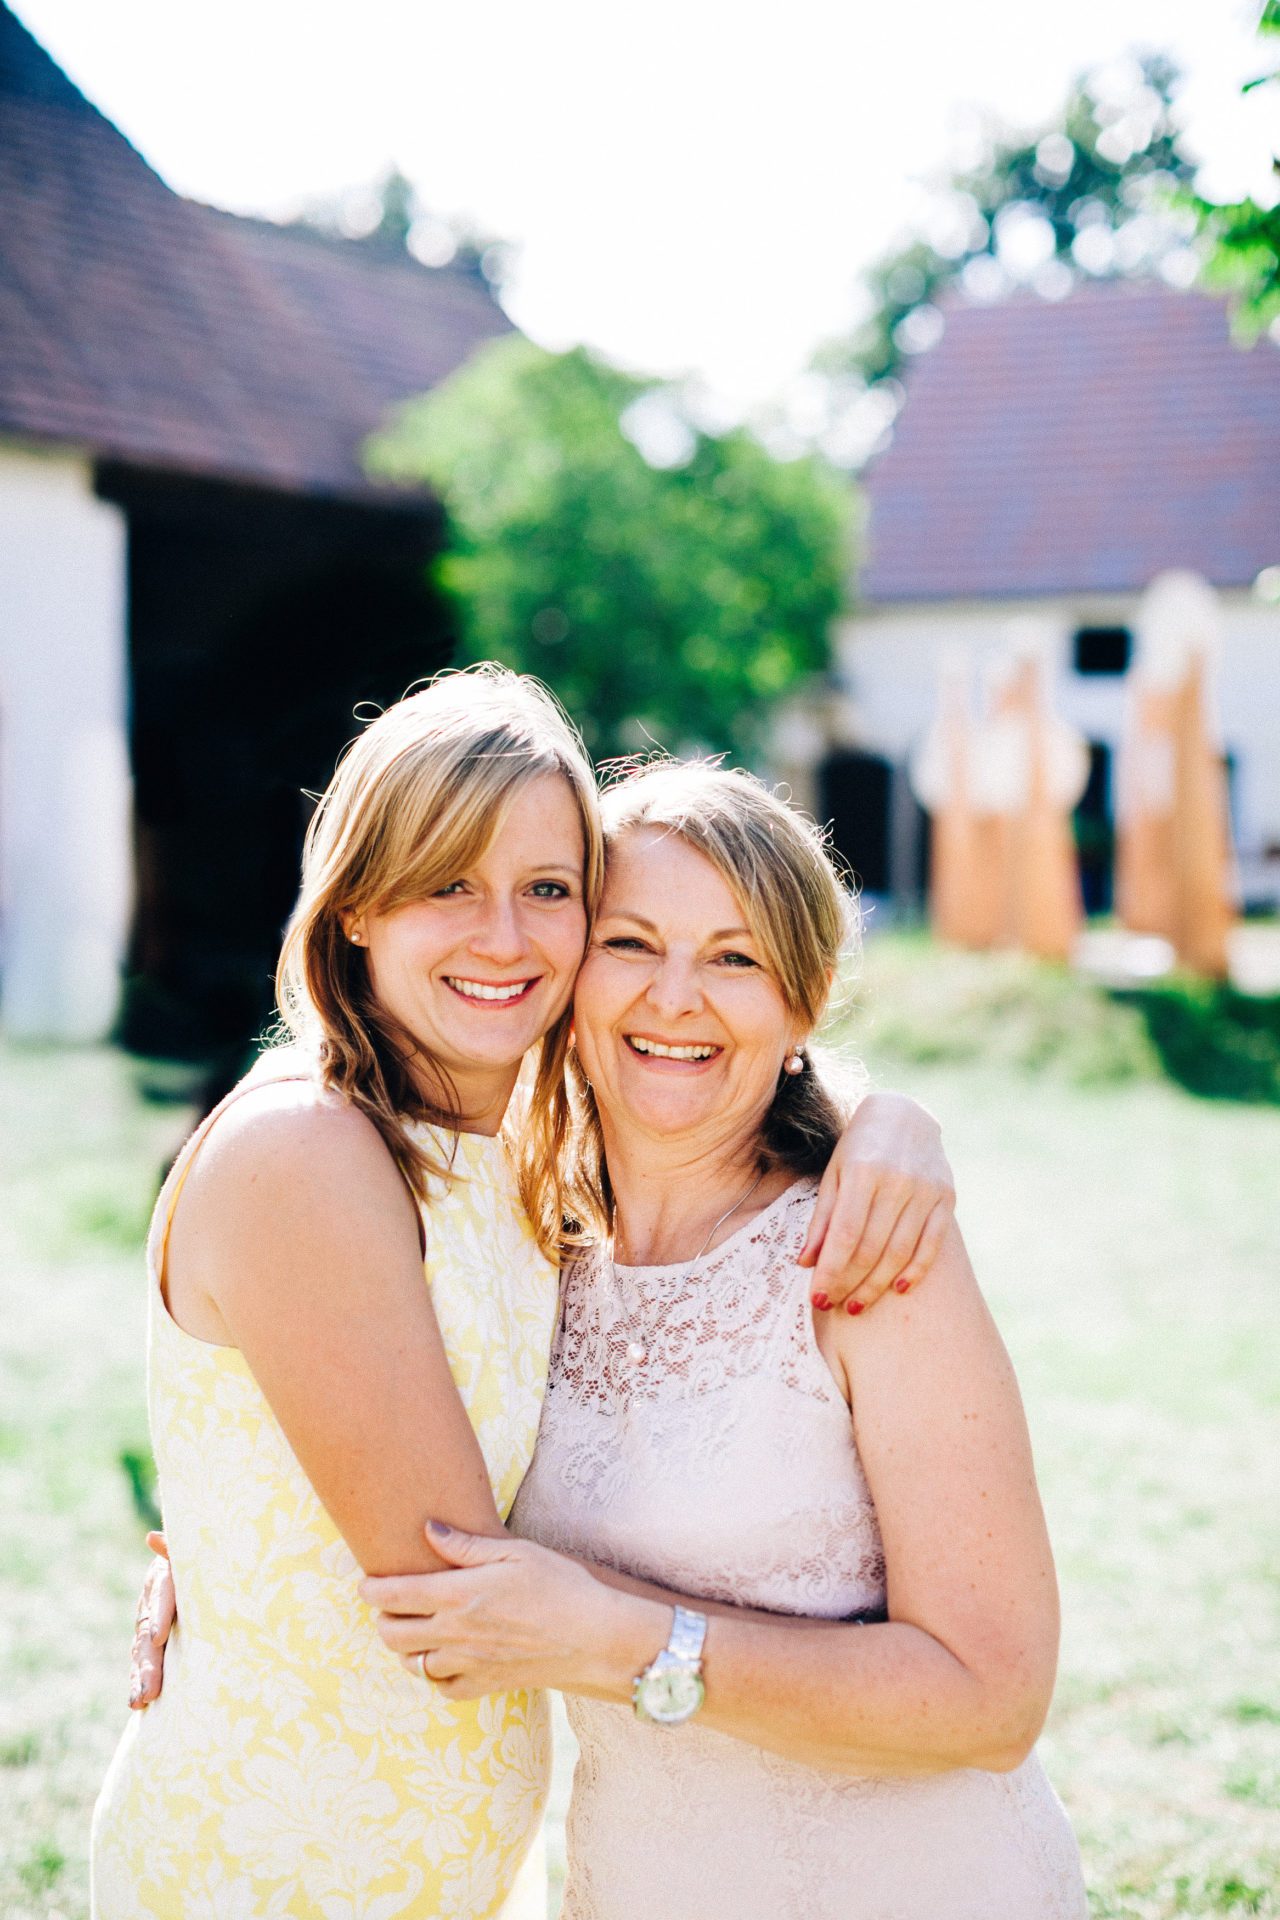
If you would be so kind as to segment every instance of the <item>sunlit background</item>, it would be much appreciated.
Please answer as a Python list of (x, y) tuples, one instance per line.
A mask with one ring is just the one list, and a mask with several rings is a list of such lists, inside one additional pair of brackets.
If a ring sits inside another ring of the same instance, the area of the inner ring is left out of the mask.
[[(351, 232), (376, 219), (366, 191), (394, 163), (414, 182), (430, 215), (514, 247), (503, 300), (517, 325), (548, 346), (584, 341), (647, 373), (700, 373), (731, 409), (753, 408), (785, 392), (822, 339), (846, 329), (856, 309), (858, 274), (920, 210), (923, 186), (972, 148), (975, 114), (985, 110), (1015, 129), (1051, 121), (1076, 74), (1151, 47), (1167, 51), (1185, 70), (1177, 105), (1209, 199), (1270, 192), (1269, 101), (1240, 101), (1239, 84), (1259, 69), (1254, 7), (1239, 0), (1074, 0), (1070, 6), (1029, 6), (1025, 0), (925, 0), (897, 7), (856, 0), (541, 0), (473, 0), (463, 7), (432, 0), (225, 0), (217, 6), (190, 0), (21, 0), (20, 15), (57, 60), (176, 190), (234, 210), (289, 218), (321, 201), (346, 200)], [(418, 242), (433, 260), (448, 240), (426, 219)]]

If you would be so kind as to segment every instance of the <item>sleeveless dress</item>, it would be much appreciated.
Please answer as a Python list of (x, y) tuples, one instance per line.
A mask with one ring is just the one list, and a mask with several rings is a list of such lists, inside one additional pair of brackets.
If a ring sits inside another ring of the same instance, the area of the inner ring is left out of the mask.
[[(404, 1669), (380, 1641), (356, 1589), (359, 1567), (308, 1481), (238, 1349), (204, 1343), (181, 1330), (167, 1312), (159, 1285), (170, 1218), (187, 1171), (219, 1108), (188, 1143), (161, 1195), (149, 1240), (148, 1414), (179, 1604), (159, 1701), (131, 1717), (94, 1811), (91, 1910), (95, 1920), (172, 1916), (174, 1920), (435, 1920), (443, 1915), (479, 1920), (498, 1911), (540, 1827), (550, 1772), (549, 1708), (541, 1693), (514, 1692), (456, 1704)], [(501, 1140), (459, 1135), (453, 1165), (464, 1177), (424, 1208), (425, 1272), (454, 1378), (478, 1436), (499, 1512), (506, 1517), (533, 1450), (555, 1317), (558, 1275), (537, 1247)], [(436, 1133), (445, 1154), (454, 1137)]]
[[(806, 1274), (797, 1268), (817, 1187), (801, 1180), (700, 1264), (692, 1281), (685, 1266), (618, 1268), (616, 1285), (599, 1249), (582, 1254), (569, 1269), (535, 1458), (512, 1513), (514, 1532), (692, 1595), (784, 1613), (836, 1618), (884, 1612), (885, 1576), (879, 1529), (846, 1406), (816, 1344)], [(1077, 1851), (1065, 1814), (1035, 1756), (1006, 1775), (970, 1769), (911, 1779), (855, 1779), (776, 1756), (697, 1723), (670, 1730), (639, 1722), (628, 1707), (568, 1696), (568, 1713), (581, 1747), (567, 1825), (568, 1875), (562, 1920), (1084, 1920), (1086, 1904)], [(629, 1365), (619, 1292), (650, 1357), (641, 1369)]]

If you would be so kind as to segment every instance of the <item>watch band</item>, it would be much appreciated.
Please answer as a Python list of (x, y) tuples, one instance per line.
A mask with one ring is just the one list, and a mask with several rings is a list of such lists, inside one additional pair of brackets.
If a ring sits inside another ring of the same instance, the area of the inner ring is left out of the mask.
[(637, 1719), (669, 1728), (684, 1725), (699, 1709), (705, 1696), (701, 1670), (701, 1657), (707, 1632), (707, 1618), (691, 1610), (675, 1606), (669, 1642), (636, 1679), (631, 1696)]
[(674, 1608), (674, 1620), (666, 1651), (675, 1659), (683, 1663), (695, 1666), (700, 1663), (707, 1632), (708, 1623), (706, 1617), (677, 1605)]

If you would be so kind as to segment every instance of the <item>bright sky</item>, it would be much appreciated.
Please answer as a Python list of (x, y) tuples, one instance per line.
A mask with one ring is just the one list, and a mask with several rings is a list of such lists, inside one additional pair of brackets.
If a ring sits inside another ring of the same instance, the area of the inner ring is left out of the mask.
[(371, 180), (396, 161), (434, 209), (520, 244), (518, 270), (505, 298), (515, 321), (552, 346), (584, 339), (621, 362), (660, 373), (701, 372), (719, 392), (750, 405), (785, 387), (817, 343), (848, 321), (857, 275), (906, 222), (924, 179), (942, 168), (966, 107), (987, 106), (1018, 126), (1051, 116), (1075, 71), (1144, 45), (1169, 49), (1188, 73), (1181, 105), (1191, 149), (1206, 162), (1201, 184), (1218, 199), (1267, 191), (1276, 109), (1268, 89), (1240, 100), (1239, 84), (1265, 64), (1252, 30), (1257, 0), (1074, 0), (1062, 7), (1007, 0), (591, 0), (65, 0), (12, 0), (16, 11), (65, 69), (176, 189), (237, 210), (289, 216), (307, 202)]

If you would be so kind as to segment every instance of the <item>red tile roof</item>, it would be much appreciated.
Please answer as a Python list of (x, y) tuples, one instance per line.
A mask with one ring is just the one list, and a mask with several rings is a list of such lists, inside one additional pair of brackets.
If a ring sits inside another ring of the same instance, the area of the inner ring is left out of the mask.
[(368, 495), (359, 447), (394, 402), (436, 384), (485, 339), (509, 330), (509, 323), (475, 273), (423, 267), (404, 253), (222, 214), (179, 198), (65, 77), (0, 0), (0, 432), (79, 445), (104, 456), (303, 491)]
[(1247, 353), (1231, 343), (1223, 304), (1201, 293), (1178, 293), (1158, 283), (1113, 281), (1085, 284), (1057, 305), (1026, 295), (992, 307), (951, 306), (941, 344), (913, 366), (892, 443), (868, 471), (869, 555), (860, 583), (867, 602), (1141, 589), (1165, 567), (1192, 567), (1218, 586), (1249, 584), (1264, 566), (1280, 563), (1280, 349), (1266, 338)]

